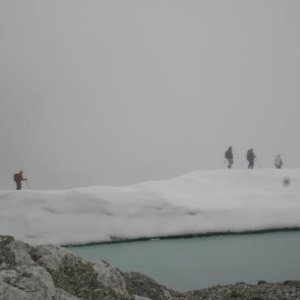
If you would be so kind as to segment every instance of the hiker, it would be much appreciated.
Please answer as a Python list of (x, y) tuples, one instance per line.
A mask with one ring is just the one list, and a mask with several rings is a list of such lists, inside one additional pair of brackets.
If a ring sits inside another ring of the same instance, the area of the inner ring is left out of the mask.
[(21, 172), (14, 174), (14, 180), (16, 183), (16, 190), (21, 190), (22, 188), (22, 181), (26, 181), (27, 179), (28, 178), (23, 178), (23, 171), (19, 171)]
[(230, 170), (233, 164), (233, 158), (232, 147), (230, 146), (226, 151), (224, 157), (225, 155), (225, 159), (227, 159), (228, 163), (228, 165), (229, 166), (227, 166)]
[(253, 151), (252, 147), (251, 150), (250, 148), (247, 152), (247, 161), (249, 162), (248, 167), (248, 169), (253, 169), (254, 167), (254, 161), (256, 157), (256, 156)]
[(281, 169), (281, 168), (283, 164), (282, 160), (280, 156), (281, 155), (277, 155), (274, 161), (275, 166), (277, 169)]

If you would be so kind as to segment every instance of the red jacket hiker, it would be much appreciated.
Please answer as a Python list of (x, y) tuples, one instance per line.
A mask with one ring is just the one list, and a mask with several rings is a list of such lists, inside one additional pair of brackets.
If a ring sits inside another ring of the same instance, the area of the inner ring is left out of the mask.
[(21, 172), (14, 174), (14, 180), (16, 183), (16, 188), (17, 190), (21, 190), (22, 188), (22, 181), (26, 181), (27, 179), (28, 178), (23, 178), (23, 171), (19, 171)]

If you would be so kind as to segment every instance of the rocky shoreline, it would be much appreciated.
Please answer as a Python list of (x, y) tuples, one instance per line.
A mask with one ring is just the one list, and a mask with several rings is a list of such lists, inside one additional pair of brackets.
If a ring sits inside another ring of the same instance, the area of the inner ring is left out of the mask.
[(77, 257), (64, 248), (52, 245), (32, 246), (17, 240), (10, 236), (0, 236), (0, 300), (17, 300), (21, 299), (32, 300), (76, 300), (80, 299), (87, 300), (165, 300), (200, 300), (204, 299), (219, 300), (241, 299), (258, 300), (300, 300), (300, 281), (287, 281), (280, 283), (268, 283), (261, 281), (254, 285), (239, 283), (233, 285), (219, 286), (184, 293), (176, 292), (161, 285), (145, 275), (135, 272), (125, 273), (111, 266), (104, 261), (90, 262)]

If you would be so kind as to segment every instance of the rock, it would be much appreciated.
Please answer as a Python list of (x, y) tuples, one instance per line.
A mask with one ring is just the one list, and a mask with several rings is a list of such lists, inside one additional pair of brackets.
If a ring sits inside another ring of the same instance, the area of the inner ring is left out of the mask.
[(105, 286), (114, 290), (117, 294), (126, 295), (128, 296), (128, 292), (127, 292), (125, 280), (122, 272), (115, 268), (114, 268), (104, 261), (99, 260), (94, 265), (93, 263), (93, 268), (95, 271), (97, 275), (97, 280)]
[(238, 298), (242, 296), (235, 290), (233, 291), (232, 291), (230, 295), (232, 299), (233, 298)]
[(290, 286), (296, 287), (300, 289), (300, 280), (287, 280), (289, 281), (285, 281), (284, 284), (286, 284)]
[(244, 284), (236, 284), (221, 286), (215, 286), (208, 288), (196, 291), (189, 292), (185, 293), (186, 299), (191, 300), (205, 300), (209, 299), (216, 300), (232, 300), (237, 299), (242, 300), (296, 300), (300, 299), (300, 292), (295, 285), (291, 286), (280, 283), (267, 283), (258, 285)]
[[(13, 270), (2, 270), (0, 273), (0, 283), (5, 283), (9, 286), (4, 287), (4, 290), (9, 291), (9, 293), (17, 293), (22, 296), (24, 292), (28, 295), (28, 299), (35, 300), (43, 299), (48, 300), (52, 300), (55, 294), (55, 289), (53, 281), (49, 273), (43, 268), (39, 266), (34, 266), (22, 265)], [(1, 299), (7, 299), (5, 298), (0, 298)]]
[(20, 241), (13, 241), (7, 245), (8, 249), (14, 254), (16, 264), (19, 265), (33, 265), (37, 266), (38, 265), (34, 262), (29, 253), (33, 248), (27, 244)]
[(0, 269), (7, 269), (16, 267), (17, 263), (16, 261), (15, 254), (8, 246), (10, 243), (14, 241), (14, 238), (7, 236), (0, 236)]
[(284, 186), (288, 187), (290, 184), (290, 179), (291, 178), (288, 177), (284, 178), (283, 183)]
[(112, 267), (106, 263), (100, 261), (94, 264), (87, 262), (80, 258), (72, 254), (67, 250), (63, 248), (51, 245), (41, 245), (43, 246), (38, 246), (32, 254), (37, 262), (44, 267), (51, 273), (56, 285), (62, 289), (70, 293), (79, 297), (99, 297), (107, 297), (102, 294), (102, 290), (106, 290), (113, 291), (114, 297), (118, 294), (119, 295), (128, 297), (129, 296), (126, 289), (125, 281), (120, 271)]
[(80, 299), (70, 294), (63, 290), (58, 288), (57, 290), (56, 288), (56, 293), (54, 299), (55, 300), (78, 300)]
[(107, 287), (100, 283), (97, 279), (97, 273), (94, 271), (92, 263), (83, 261), (82, 259), (74, 257), (73, 255), (66, 255), (62, 261), (59, 268), (56, 272), (51, 273), (56, 286), (76, 296), (81, 299), (124, 299), (119, 295), (118, 295), (111, 289)]
[(80, 258), (75, 256), (63, 248), (51, 245), (46, 245), (34, 247), (8, 236), (0, 236), (0, 295), (0, 299), (5, 299), (56, 300), (64, 300), (87, 299), (94, 300), (98, 299), (109, 300), (129, 300), (133, 299), (128, 293), (126, 288), (125, 281), (120, 271), (102, 262), (93, 263), (87, 262)]
[(124, 273), (127, 289), (130, 294), (138, 295), (144, 297), (157, 300), (178, 299), (187, 299), (181, 293), (173, 291), (157, 283), (152, 279), (140, 273), (136, 272), (132, 272), (130, 273)]
[(12, 236), (0, 236), (0, 247), (1, 247), (5, 246), (9, 244), (16, 239)]
[(33, 250), (31, 251), (31, 255), (35, 260), (38, 264), (43, 266), (49, 270), (54, 272), (58, 270), (63, 259), (67, 254), (70, 254), (67, 250), (61, 247), (56, 246), (52, 245), (40, 245), (42, 246), (38, 246)]
[(134, 295), (134, 300), (152, 300), (149, 298), (140, 296)]
[(25, 300), (30, 299), (28, 294), (24, 291), (18, 289), (4, 282), (0, 281), (0, 299), (11, 300)]
[(142, 274), (134, 272), (124, 273), (103, 261), (98, 261), (94, 263), (86, 261), (72, 254), (67, 250), (58, 246), (46, 245), (35, 247), (16, 240), (10, 236), (0, 236), (0, 299), (7, 300), (108, 300), (206, 300), (231, 300), (235, 299), (256, 300), (281, 300), (285, 299), (294, 300), (300, 300), (300, 281), (286, 281), (282, 283), (268, 283), (262, 280), (255, 285), (248, 284), (241, 282), (236, 284), (221, 286), (216, 286), (205, 289), (183, 293), (176, 292), (159, 284), (152, 279)]
[[(24, 294), (25, 292), (27, 296), (31, 300), (39, 299), (52, 300), (55, 294), (55, 287), (51, 275), (43, 268), (36, 263), (29, 254), (32, 249), (32, 247), (25, 243), (15, 240), (11, 237), (1, 237), (0, 240), (1, 266), (0, 277), (0, 281), (2, 284), (2, 293), (6, 294), (5, 297), (18, 297), (25, 299)], [(7, 298), (0, 298), (3, 299)]]

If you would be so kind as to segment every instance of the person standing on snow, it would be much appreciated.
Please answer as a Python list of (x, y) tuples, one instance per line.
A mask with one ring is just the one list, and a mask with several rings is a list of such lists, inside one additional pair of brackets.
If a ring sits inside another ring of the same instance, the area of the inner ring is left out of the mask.
[(27, 179), (28, 178), (23, 178), (23, 171), (19, 171), (21, 172), (14, 174), (14, 180), (16, 183), (16, 190), (21, 190), (22, 188), (22, 181), (26, 181)]
[(230, 170), (233, 164), (233, 158), (232, 147), (230, 146), (226, 151), (224, 157), (225, 155), (225, 159), (227, 159), (228, 163), (228, 165), (229, 166), (227, 166)]
[(275, 166), (277, 169), (281, 169), (281, 168), (283, 164), (282, 160), (280, 156), (281, 155), (277, 155), (274, 161)]
[(247, 152), (247, 161), (249, 162), (248, 167), (248, 169), (253, 169), (254, 167), (254, 161), (256, 157), (256, 156), (253, 151), (252, 147), (251, 150), (250, 148)]

